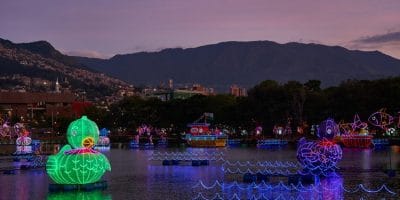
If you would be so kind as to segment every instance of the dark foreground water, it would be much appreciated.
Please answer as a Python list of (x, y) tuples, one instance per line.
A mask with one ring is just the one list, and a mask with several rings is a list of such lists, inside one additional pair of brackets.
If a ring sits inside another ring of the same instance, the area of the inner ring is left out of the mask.
[[(253, 170), (257, 167), (245, 166), (230, 166), (221, 162), (211, 161), (209, 166), (192, 167), (190, 164), (177, 166), (162, 166), (162, 161), (152, 161), (148, 159), (152, 153), (175, 152), (183, 152), (217, 154), (223, 154), (223, 159), (233, 161), (296, 161), (296, 152), (294, 148), (287, 148), (276, 150), (270, 150), (251, 148), (227, 148), (213, 149), (169, 148), (150, 150), (132, 150), (120, 145), (114, 147), (110, 150), (102, 152), (110, 159), (112, 170), (102, 178), (108, 182), (108, 188), (103, 191), (52, 193), (48, 191), (50, 181), (44, 168), (28, 170), (16, 170), (16, 175), (9, 175), (3, 174), (3, 170), (17, 167), (18, 163), (13, 162), (10, 156), (0, 156), (0, 199), (8, 200), (13, 199), (82, 199), (86, 200), (105, 199), (193, 199), (200, 196), (209, 199), (216, 197), (227, 199), (239, 197), (243, 199), (257, 199), (264, 197), (268, 199), (400, 199), (400, 174), (393, 178), (389, 178), (382, 169), (389, 167), (389, 150), (391, 154), (392, 169), (400, 169), (400, 148), (393, 145), (390, 149), (377, 151), (370, 149), (343, 149), (343, 158), (339, 165), (339, 174), (333, 178), (321, 179), (319, 187), (314, 187), (309, 190), (298, 188), (287, 188), (287, 178), (270, 179), (270, 185), (262, 185), (258, 182), (249, 189), (249, 184), (243, 184), (243, 175), (226, 173), (221, 168), (235, 170), (239, 168), (244, 171), (248, 168)], [(11, 151), (13, 147), (2, 145), (0, 149), (0, 153)], [(385, 184), (394, 194), (382, 189), (378, 192), (373, 191), (378, 189)], [(217, 180), (226, 184), (222, 187), (214, 184)], [(360, 183), (363, 189), (355, 190)], [(239, 181), (239, 185), (235, 185), (235, 181)], [(282, 181), (283, 185), (279, 186), (279, 181)], [(198, 183), (202, 181), (203, 185)]]

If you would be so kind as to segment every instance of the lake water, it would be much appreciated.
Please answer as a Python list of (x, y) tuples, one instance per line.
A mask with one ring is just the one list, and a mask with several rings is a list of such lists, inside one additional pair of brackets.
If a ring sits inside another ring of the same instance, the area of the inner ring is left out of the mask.
[[(210, 161), (210, 166), (191, 166), (189, 162), (185, 165), (173, 166), (163, 166), (161, 161), (150, 161), (149, 156), (153, 153), (174, 152), (207, 154), (222, 155), (223, 159), (232, 161), (296, 161), (296, 151), (294, 147), (272, 150), (252, 148), (220, 148), (216, 149), (186, 148), (169, 148), (150, 150), (131, 150), (124, 145), (117, 145), (107, 151), (102, 151), (110, 160), (112, 171), (106, 173), (103, 179), (107, 181), (108, 187), (105, 191), (50, 193), (48, 187), (51, 182), (44, 168), (25, 170), (16, 170), (16, 175), (9, 175), (3, 174), (4, 169), (15, 167), (19, 164), (15, 162), (8, 156), (0, 156), (0, 179), (0, 199), (8, 200), (13, 199), (133, 199), (193, 199), (201, 194), (207, 198), (211, 198), (217, 193), (228, 199), (233, 197), (232, 194), (236, 193), (242, 198), (252, 198), (250, 193), (259, 194), (267, 194), (267, 199), (400, 199), (400, 175), (390, 178), (381, 169), (388, 167), (390, 150), (391, 154), (392, 169), (400, 169), (400, 150), (399, 146), (393, 146), (389, 149), (376, 151), (372, 149), (343, 149), (343, 159), (339, 163), (339, 175), (332, 179), (321, 179), (320, 183), (329, 190), (303, 192), (278, 188), (264, 191), (260, 188), (256, 189), (244, 190), (227, 187), (223, 189), (217, 187), (209, 189), (196, 185), (200, 180), (207, 186), (212, 185), (217, 180), (231, 185), (236, 179), (243, 187), (243, 175), (226, 173), (222, 169), (230, 168), (234, 170), (236, 166), (223, 165), (222, 161)], [(391, 194), (383, 190), (377, 193), (369, 193), (364, 191), (350, 192), (340, 189), (328, 189), (335, 185), (342, 185), (347, 190), (354, 188), (361, 183), (367, 189), (377, 189), (385, 183), (395, 194)], [(0, 145), (0, 153), (13, 151), (14, 146)], [(278, 185), (279, 180), (271, 180), (271, 185)], [(283, 182), (287, 184), (287, 179), (281, 178)], [(246, 166), (241, 168), (245, 170)]]

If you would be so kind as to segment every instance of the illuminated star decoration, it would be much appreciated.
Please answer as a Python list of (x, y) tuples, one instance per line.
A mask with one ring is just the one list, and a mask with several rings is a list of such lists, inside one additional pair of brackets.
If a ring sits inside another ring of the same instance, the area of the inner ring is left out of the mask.
[(347, 135), (351, 134), (353, 130), (351, 125), (353, 124), (351, 123), (345, 123), (344, 120), (341, 120), (338, 125), (339, 127), (339, 128), (341, 135)]
[(351, 122), (351, 126), (353, 130), (354, 131), (355, 131), (359, 129), (366, 129), (368, 127), (367, 123), (361, 121), (359, 115), (357, 114), (355, 114), (354, 119), (352, 124)]

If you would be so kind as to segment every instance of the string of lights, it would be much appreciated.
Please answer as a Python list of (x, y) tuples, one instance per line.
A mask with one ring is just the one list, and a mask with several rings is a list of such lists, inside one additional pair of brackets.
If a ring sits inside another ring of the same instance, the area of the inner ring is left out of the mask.
[(171, 160), (180, 160), (184, 161), (199, 160), (204, 160), (217, 161), (221, 161), (225, 160), (221, 157), (217, 157), (199, 156), (189, 156), (185, 157), (177, 156), (166, 156), (162, 157), (151, 157), (147, 160), (154, 161)]
[(319, 182), (316, 184), (311, 184), (305, 187), (300, 181), (296, 184), (286, 184), (281, 181), (277, 185), (268, 184), (262, 180), (261, 183), (252, 182), (251, 184), (239, 183), (235, 181), (231, 183), (226, 183), (216, 180), (213, 184), (209, 185), (204, 184), (204, 182), (200, 180), (199, 182), (195, 184), (192, 188), (200, 188), (206, 190), (214, 190), (218, 189), (223, 190), (237, 189), (242, 190), (254, 190), (254, 189), (266, 191), (282, 190), (304, 192), (310, 192), (310, 191), (314, 192), (321, 193), (325, 191), (335, 191), (339, 190), (343, 191), (347, 193), (355, 193), (360, 192), (375, 193), (386, 192), (391, 195), (397, 195), (397, 193), (387, 187), (386, 184), (383, 184), (379, 187), (375, 189), (371, 189), (362, 184), (358, 184), (352, 188), (346, 188), (343, 183), (327, 184), (324, 185)]
[(224, 153), (222, 152), (210, 152), (212, 153), (204, 152), (155, 152), (150, 155), (151, 156), (199, 156), (203, 155), (212, 156), (224, 156)]
[(226, 160), (225, 162), (224, 160), (223, 166), (227, 165), (231, 166), (248, 167), (253, 167), (258, 166), (262, 167), (281, 168), (296, 168), (301, 167), (301, 164), (297, 162), (289, 161), (277, 161), (279, 160), (273, 161), (254, 161), (256, 162), (248, 161), (237, 161), (231, 162), (233, 161)]

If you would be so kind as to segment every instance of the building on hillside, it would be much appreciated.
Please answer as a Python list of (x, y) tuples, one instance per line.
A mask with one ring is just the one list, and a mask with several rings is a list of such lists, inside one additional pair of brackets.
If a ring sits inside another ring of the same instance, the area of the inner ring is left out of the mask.
[(239, 87), (238, 85), (232, 85), (230, 88), (230, 94), (237, 97), (247, 96), (247, 93), (246, 88)]
[(166, 89), (164, 88), (147, 88), (142, 91), (142, 97), (147, 98), (157, 98), (163, 101), (168, 101), (172, 99), (186, 99), (196, 95), (205, 95), (203, 96), (215, 95), (214, 89), (212, 88), (208, 88), (204, 87), (199, 84), (195, 84), (190, 88), (186, 88), (172, 89), (173, 85), (172, 81), (170, 81), (169, 86), (170, 87)]

